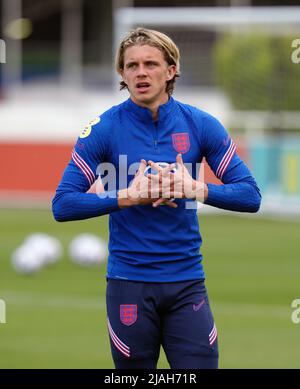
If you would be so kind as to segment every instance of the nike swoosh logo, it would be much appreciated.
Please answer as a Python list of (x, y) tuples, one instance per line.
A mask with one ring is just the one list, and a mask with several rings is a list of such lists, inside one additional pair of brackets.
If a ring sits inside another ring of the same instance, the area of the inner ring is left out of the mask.
[(193, 310), (196, 311), (200, 310), (200, 309), (204, 304), (205, 303), (205, 299), (204, 299), (197, 305), (193, 304)]

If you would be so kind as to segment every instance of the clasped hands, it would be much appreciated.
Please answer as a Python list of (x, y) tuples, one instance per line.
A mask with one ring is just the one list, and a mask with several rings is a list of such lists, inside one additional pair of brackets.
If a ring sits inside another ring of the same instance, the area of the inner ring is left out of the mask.
[(118, 194), (118, 200), (120, 208), (136, 205), (146, 205), (151, 204), (155, 208), (161, 205), (166, 205), (173, 208), (177, 208), (177, 204), (172, 200), (185, 198), (203, 202), (207, 196), (207, 187), (205, 183), (193, 179), (189, 173), (183, 162), (181, 154), (177, 154), (176, 163), (173, 163), (163, 168), (156, 163), (149, 161), (148, 163), (152, 169), (156, 170), (158, 174), (144, 174), (147, 167), (146, 161), (142, 159), (137, 172), (130, 186), (126, 189), (120, 190)]

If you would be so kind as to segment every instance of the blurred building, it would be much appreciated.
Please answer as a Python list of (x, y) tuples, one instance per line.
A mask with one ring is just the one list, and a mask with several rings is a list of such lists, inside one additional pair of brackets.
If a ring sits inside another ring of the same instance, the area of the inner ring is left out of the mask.
[[(131, 0), (108, 0), (104, 1), (90, 0), (0, 0), (0, 36), (7, 39), (7, 24), (11, 22), (12, 18), (26, 18), (30, 24), (30, 31), (22, 41), (22, 77), (24, 81), (31, 81), (40, 78), (59, 78), (61, 69), (65, 72), (64, 76), (67, 78), (71, 71), (78, 72), (78, 67), (82, 66), (80, 74), (84, 83), (89, 86), (94, 87), (109, 85), (112, 81), (112, 73), (111, 69), (113, 57), (112, 47), (113, 43), (113, 12), (120, 7), (209, 7), (247, 5), (257, 6), (300, 5), (300, 0), (281, 1), (277, 0)], [(197, 32), (188, 34), (192, 44), (200, 46), (199, 42), (204, 41), (208, 45), (213, 36)], [(210, 83), (211, 75), (204, 72), (206, 67), (202, 67), (202, 82)], [(173, 33), (175, 40), (181, 32), (177, 30), (177, 34)], [(185, 81), (192, 83), (191, 78)], [(65, 70), (71, 65), (72, 69)]]
[[(69, 159), (71, 149), (81, 128), (95, 116), (123, 99), (128, 95), (118, 92), (117, 81), (114, 70), (114, 51), (118, 36), (118, 26), (114, 18), (117, 11), (127, 7), (149, 13), (149, 9), (163, 9), (170, 13), (178, 7), (190, 8), (200, 15), (208, 15), (211, 9), (217, 17), (209, 24), (191, 25), (188, 18), (178, 25), (172, 23), (172, 17), (158, 28), (172, 37), (179, 46), (182, 56), (181, 67), (183, 72), (176, 85), (176, 97), (210, 112), (224, 123), (237, 141), (240, 153), (253, 170), (266, 197), (270, 195), (281, 203), (287, 194), (292, 204), (300, 204), (300, 105), (298, 97), (300, 82), (300, 65), (290, 64), (291, 37), (300, 37), (299, 10), (289, 12), (289, 7), (300, 5), (300, 0), (164, 0), (0, 0), (0, 39), (4, 40), (7, 48), (6, 63), (0, 65), (0, 199), (10, 199), (49, 200)], [(262, 34), (251, 50), (244, 49), (225, 39), (229, 33), (238, 37), (240, 43), (246, 31), (251, 35)], [(238, 12), (244, 22), (242, 35), (236, 24), (228, 25), (224, 11), (238, 8), (247, 10)], [(267, 17), (257, 25), (247, 21), (251, 9), (256, 10), (255, 17), (257, 21), (260, 9)], [(286, 6), (277, 25), (274, 17), (267, 15), (279, 6)], [(234, 50), (230, 56), (237, 59), (231, 63), (225, 58), (229, 50)], [(154, 18), (146, 27), (156, 28), (158, 21)], [(215, 180), (211, 173), (207, 173), (208, 181)], [(141, 24), (136, 20), (132, 26)], [(283, 23), (285, 13), (287, 17)]]

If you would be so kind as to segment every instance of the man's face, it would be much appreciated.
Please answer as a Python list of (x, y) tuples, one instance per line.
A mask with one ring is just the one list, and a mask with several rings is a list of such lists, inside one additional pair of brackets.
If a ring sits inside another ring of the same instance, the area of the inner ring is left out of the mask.
[(168, 99), (168, 95), (166, 91), (166, 82), (172, 79), (176, 73), (176, 69), (175, 65), (168, 66), (161, 51), (155, 47), (147, 45), (141, 45), (128, 47), (124, 54), (124, 68), (121, 75), (123, 80), (127, 85), (132, 99), (136, 104), (147, 107), (150, 107), (156, 104), (164, 104)]

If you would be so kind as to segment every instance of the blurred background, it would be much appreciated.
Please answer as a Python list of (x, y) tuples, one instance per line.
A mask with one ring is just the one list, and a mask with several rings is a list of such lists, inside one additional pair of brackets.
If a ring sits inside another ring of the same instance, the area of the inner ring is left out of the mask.
[[(206, 207), (199, 211), (207, 284), (219, 334), (220, 366), (224, 368), (300, 368), (300, 326), (291, 321), (292, 301), (300, 297), (300, 260), (299, 249), (300, 227), (300, 49), (300, 1), (250, 0), (0, 0), (0, 297), (6, 304), (6, 324), (0, 322), (0, 368), (113, 368), (110, 355), (105, 312), (105, 291), (106, 251), (102, 248), (108, 237), (107, 217), (78, 222), (59, 224), (53, 221), (50, 209), (50, 202), (78, 135), (87, 123), (107, 109), (127, 98), (127, 92), (118, 92), (118, 78), (114, 70), (114, 52), (124, 34), (134, 26), (143, 26), (160, 30), (171, 36), (180, 48), (182, 76), (177, 81), (174, 98), (212, 113), (225, 125), (238, 146), (238, 153), (246, 161), (257, 180), (263, 196), (261, 212), (254, 216), (236, 215)], [(205, 173), (205, 181), (219, 183), (207, 166)], [(167, 367), (163, 351), (158, 367)], [(79, 241), (73, 241), (81, 233), (90, 234)], [(87, 247), (80, 255), (76, 247)]]

